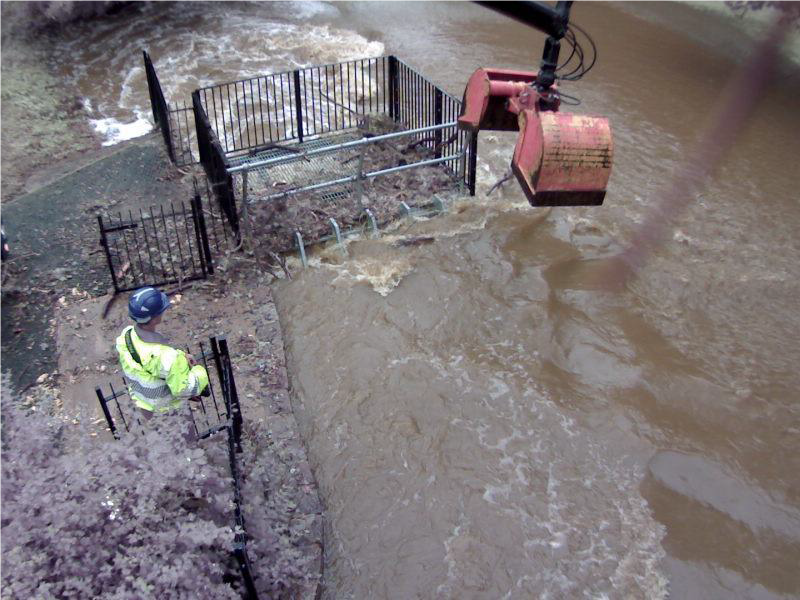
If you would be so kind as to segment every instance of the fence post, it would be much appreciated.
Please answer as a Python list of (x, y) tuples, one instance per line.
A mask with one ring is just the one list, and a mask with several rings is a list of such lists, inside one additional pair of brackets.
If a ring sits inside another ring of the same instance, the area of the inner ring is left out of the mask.
[(207, 132), (205, 128), (205, 122), (202, 117), (204, 113), (200, 99), (199, 93), (196, 89), (192, 94), (192, 107), (195, 120), (195, 125), (199, 156), (200, 162), (206, 171), (208, 177), (212, 177), (209, 172), (210, 150), (210, 140)]
[(105, 397), (102, 392), (100, 388), (96, 388), (95, 390), (107, 423), (112, 434), (115, 439), (120, 439), (112, 416), (108, 408)]
[(252, 574), (252, 570), (246, 548), (244, 543), (239, 542), (234, 544), (234, 554), (239, 566), (245, 588), (247, 592), (247, 596), (249, 600), (257, 600), (258, 596)]
[(303, 123), (302, 106), (300, 90), (300, 73), (298, 69), (293, 72), (294, 80), (295, 102), (297, 126), (297, 131), (299, 143), (303, 143)]
[[(242, 184), (242, 195), (241, 199), (242, 215), (242, 219), (244, 222), (244, 233), (247, 238), (247, 242), (246, 246), (252, 251), (255, 262), (260, 267), (259, 257), (260, 255), (259, 248), (255, 241), (253, 229), (248, 207), (248, 177), (249, 171), (246, 169), (241, 172)], [(241, 246), (246, 249), (244, 244)]]
[[(441, 125), (443, 122), (443, 93), (441, 89), (436, 88), (434, 98), (434, 111), (435, 125)], [(442, 158), (442, 145), (443, 129), (437, 129), (434, 135), (435, 158)]]
[(195, 90), (192, 94), (192, 99), (200, 161), (213, 188), (214, 194), (226, 216), (231, 227), (236, 235), (237, 242), (241, 239), (234, 195), (232, 178), (228, 171), (229, 164), (212, 128), (208, 117), (200, 99), (199, 91)]
[(115, 402), (117, 406), (118, 412), (121, 419), (126, 430), (126, 432), (130, 430), (121, 408), (119, 404), (119, 394), (114, 390), (113, 383), (109, 382), (109, 386), (112, 394), (112, 398)]
[[(213, 357), (219, 380), (221, 386), (223, 386), (223, 399), (226, 400), (227, 393), (224, 389), (224, 379), (221, 358), (217, 337), (211, 337), (210, 341)], [(230, 409), (230, 407), (226, 403), (226, 409)], [(228, 414), (228, 418), (230, 418), (231, 414)]]
[(210, 341), (213, 355), (226, 406), (227, 416), (231, 421), (233, 437), (237, 448), (237, 452), (241, 452), (241, 433), (242, 417), (231, 364), (227, 342), (225, 337), (211, 337)]
[(233, 189), (233, 180), (231, 175), (227, 174), (227, 166), (223, 152), (217, 142), (218, 151), (218, 155), (223, 164), (222, 169), (225, 173), (225, 180), (221, 184), (225, 198), (224, 204), (228, 207), (227, 212), (232, 229), (236, 235), (237, 243), (241, 240), (241, 235), (238, 214), (236, 204), (236, 200)]
[(169, 121), (169, 110), (154, 67), (148, 54), (143, 51), (152, 108), (154, 113), (154, 121), (160, 126), (166, 147), (170, 160), (174, 163), (176, 162), (172, 140), (171, 129)]
[(243, 420), (231, 362), (226, 337), (221, 337), (216, 339), (219, 346), (219, 353), (222, 360), (224, 370), (227, 371), (229, 388), (228, 391), (230, 397), (232, 412), (233, 433), (237, 448), (237, 452), (242, 452), (241, 441), (241, 432)]
[(156, 106), (154, 91), (154, 84), (152, 80), (152, 73), (153, 69), (152, 62), (147, 52), (143, 49), (143, 58), (145, 66), (146, 77), (147, 81), (152, 113), (157, 126), (159, 123), (159, 115)]
[(399, 106), (398, 83), (398, 60), (394, 55), (388, 56), (388, 65), (389, 69), (388, 76), (389, 115), (392, 120), (397, 121), (399, 117)]
[(356, 203), (360, 212), (363, 212), (364, 208), (362, 199), (363, 195), (363, 181), (364, 177), (363, 170), (366, 147), (362, 147), (359, 151), (359, 154), (356, 169), (355, 178), (355, 197)]
[(472, 132), (470, 141), (469, 154), (468, 181), (468, 185), (470, 193), (470, 196), (474, 196), (476, 189), (476, 176), (478, 133), (476, 132)]
[(203, 211), (201, 198), (197, 190), (195, 181), (195, 194), (191, 201), (192, 211), (195, 224), (195, 228), (198, 239), (198, 248), (200, 253), (201, 265), (207, 273), (213, 275), (214, 269)]
[(109, 267), (115, 294), (119, 292), (119, 287), (114, 267), (109, 248), (102, 216), (98, 214), (97, 216), (101, 239), (100, 243), (104, 250)]

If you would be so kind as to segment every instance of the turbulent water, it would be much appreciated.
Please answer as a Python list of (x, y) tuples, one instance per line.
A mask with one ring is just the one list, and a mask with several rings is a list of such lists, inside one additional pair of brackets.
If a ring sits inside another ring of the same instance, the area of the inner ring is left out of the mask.
[[(615, 138), (615, 165), (604, 207), (530, 209), (512, 181), (487, 198), (486, 191), (507, 170), (515, 135), (480, 134), (478, 196), (455, 204), (446, 217), (399, 226), (383, 239), (350, 242), (346, 261), (335, 251), (318, 253), (309, 268), (277, 290), (297, 413), (328, 511), (326, 582), (328, 597), (566, 598), (776, 598), (800, 596), (800, 435), (798, 314), (800, 113), (798, 67), (786, 64), (749, 123), (731, 123), (742, 133), (719, 172), (675, 223), (672, 236), (625, 289), (616, 293), (596, 284), (603, 260), (621, 250), (708, 119), (722, 89), (751, 42), (724, 19), (683, 6), (657, 5), (640, 19), (637, 7), (578, 2), (572, 13), (600, 47), (599, 65), (582, 81), (565, 88), (583, 101), (575, 111), (610, 116)], [(384, 53), (396, 54), (458, 96), (475, 67), (535, 68), (543, 37), (476, 5), (461, 3), (146, 5), (65, 32), (62, 70), (110, 141), (147, 128), (147, 95), (139, 51), (149, 49), (170, 99), (187, 98), (194, 87), (289, 68)], [(433, 236), (435, 242), (409, 247), (393, 243), (407, 236)]]

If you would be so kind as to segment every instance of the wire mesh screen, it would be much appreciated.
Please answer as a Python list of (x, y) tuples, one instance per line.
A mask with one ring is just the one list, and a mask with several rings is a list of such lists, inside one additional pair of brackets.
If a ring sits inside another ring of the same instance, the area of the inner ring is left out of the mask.
[(168, 105), (168, 110), (172, 148), (175, 165), (184, 166), (199, 162), (199, 157), (197, 144), (196, 129), (192, 107), (183, 102), (179, 104)]

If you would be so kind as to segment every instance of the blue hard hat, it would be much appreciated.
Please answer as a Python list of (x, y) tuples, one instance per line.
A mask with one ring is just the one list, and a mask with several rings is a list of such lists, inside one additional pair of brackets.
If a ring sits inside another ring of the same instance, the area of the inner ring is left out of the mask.
[(130, 296), (128, 308), (130, 317), (138, 323), (147, 323), (153, 318), (163, 313), (170, 305), (169, 299), (165, 293), (159, 291), (152, 287), (145, 287), (137, 290)]

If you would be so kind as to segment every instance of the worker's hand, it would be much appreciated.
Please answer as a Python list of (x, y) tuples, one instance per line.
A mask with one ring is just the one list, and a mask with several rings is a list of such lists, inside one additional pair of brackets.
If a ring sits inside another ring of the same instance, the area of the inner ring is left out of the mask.
[(199, 396), (193, 396), (189, 398), (189, 401), (194, 402), (202, 402), (202, 398)]
[(192, 367), (198, 364), (193, 355), (187, 353), (186, 356), (188, 362), (190, 366), (191, 367)]

